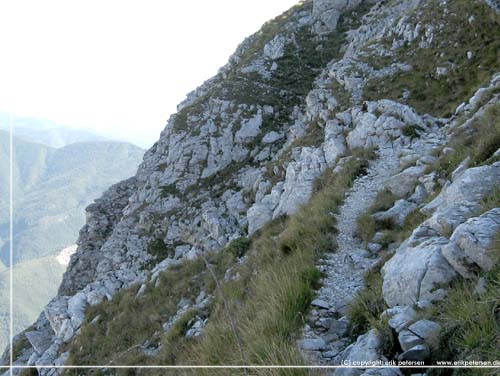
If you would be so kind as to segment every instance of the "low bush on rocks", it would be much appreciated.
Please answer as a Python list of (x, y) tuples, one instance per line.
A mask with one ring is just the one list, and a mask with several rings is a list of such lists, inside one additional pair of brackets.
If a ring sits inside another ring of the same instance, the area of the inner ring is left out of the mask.
[(159, 238), (158, 238), (151, 241), (148, 246), (148, 251), (151, 255), (155, 256), (156, 261), (161, 261), (169, 257), (172, 257), (174, 253), (174, 250), (165, 243), (163, 239)]
[(162, 273), (157, 284), (149, 283), (142, 295), (136, 296), (140, 286), (135, 286), (119, 292), (109, 301), (104, 301), (100, 304), (87, 309), (86, 316), (87, 320), (82, 328), (81, 335), (74, 341), (69, 349), (70, 353), (68, 364), (112, 364), (125, 365), (148, 364), (149, 359), (140, 349), (148, 340), (153, 348), (161, 342), (162, 325), (179, 310), (177, 305), (182, 298), (192, 300), (196, 298), (209, 277), (204, 273), (205, 265), (201, 259), (194, 261), (187, 261), (180, 265), (174, 266), (166, 273)]
[(482, 200), (482, 208), (483, 212), (486, 212), (492, 209), (500, 207), (500, 187), (496, 187), (492, 194), (486, 197)]
[(499, 157), (495, 155), (496, 151), (500, 149), (500, 105), (497, 104), (488, 108), (482, 116), (472, 121), (468, 130), (460, 129), (455, 134), (453, 140), (450, 145), (454, 152), (443, 154), (430, 169), (437, 172), (440, 177), (446, 178), (450, 178), (452, 173), (462, 161), (469, 157), (471, 158), (470, 167), (478, 166), (495, 162)]
[(226, 248), (225, 251), (230, 253), (234, 256), (238, 258), (240, 258), (245, 255), (246, 252), (250, 249), (251, 243), (251, 239), (245, 237), (241, 237), (232, 241)]
[(385, 304), (382, 295), (382, 277), (380, 274), (380, 270), (372, 270), (365, 275), (365, 286), (358, 294), (349, 307), (348, 316), (351, 321), (351, 336), (356, 337), (368, 331), (379, 319), (380, 314), (385, 310)]
[(357, 233), (362, 240), (367, 243), (374, 237), (376, 230), (376, 224), (374, 219), (371, 213), (365, 213), (357, 218), (356, 222), (357, 224)]
[(402, 130), (403, 135), (407, 137), (410, 137), (411, 139), (420, 137), (419, 131), (420, 132), (425, 132), (424, 128), (418, 125), (411, 125), (404, 127)]

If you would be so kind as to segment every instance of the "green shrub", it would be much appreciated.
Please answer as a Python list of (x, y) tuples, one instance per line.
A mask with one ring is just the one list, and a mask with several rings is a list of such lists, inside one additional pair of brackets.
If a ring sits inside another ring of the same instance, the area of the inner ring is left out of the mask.
[(234, 256), (238, 258), (239, 258), (243, 257), (250, 248), (252, 242), (251, 239), (245, 237), (241, 237), (239, 238), (234, 240), (226, 247), (225, 251), (230, 253)]
[(498, 208), (500, 207), (500, 187), (496, 187), (492, 193), (492, 194), (486, 197), (482, 200), (482, 208), (483, 212), (486, 212), (493, 209)]
[(147, 340), (159, 343), (161, 339), (157, 334), (162, 332), (162, 326), (177, 310), (177, 304), (183, 298), (193, 301), (198, 295), (205, 283), (206, 271), (204, 262), (200, 260), (184, 262), (180, 265), (171, 267), (169, 271), (161, 274), (157, 285), (149, 284), (143, 294), (136, 297), (139, 286), (135, 286), (119, 292), (109, 301), (104, 301), (100, 304), (88, 308), (86, 312), (86, 320), (79, 335), (69, 348), (70, 354), (68, 364), (80, 365), (91, 364), (115, 364), (126, 365), (149, 364), (150, 359), (146, 357), (143, 352), (138, 350)]
[(158, 238), (151, 241), (148, 246), (148, 252), (152, 255), (159, 261), (163, 260), (169, 257), (173, 257), (174, 253), (173, 249), (166, 244), (163, 239), (159, 238)]
[(436, 171), (440, 177), (450, 178), (452, 173), (465, 158), (470, 157), (471, 161), (470, 166), (474, 167), (495, 162), (493, 155), (496, 151), (500, 149), (500, 105), (489, 106), (485, 111), (483, 115), (475, 119), (470, 123), (470, 127), (466, 130), (460, 128), (456, 131), (450, 144), (454, 152), (441, 156), (435, 164), (429, 168), (429, 171)]
[(373, 214), (381, 211), (385, 211), (391, 208), (394, 204), (397, 198), (389, 189), (384, 189), (378, 193), (373, 204), (366, 213), (359, 216), (356, 221), (357, 225), (357, 233), (365, 243), (370, 242), (376, 232), (378, 231), (395, 229), (396, 227), (392, 220), (375, 221)]
[(403, 135), (407, 137), (413, 138), (417, 138), (421, 135), (419, 134), (425, 131), (421, 126), (414, 124), (416, 125), (411, 125), (405, 126), (402, 130)]
[(18, 374), (21, 376), (38, 376), (39, 374), (36, 368), (37, 367), (32, 367), (34, 368), (28, 368), (22, 369), (20, 373)]
[(160, 187), (162, 197), (165, 198), (171, 195), (174, 196), (178, 196), (180, 195), (180, 191), (179, 190), (174, 183), (169, 185), (167, 185)]
[(393, 206), (397, 200), (397, 197), (393, 194), (391, 190), (387, 189), (384, 189), (378, 193), (376, 197), (375, 201), (370, 209), (371, 212), (374, 213), (382, 211), (386, 211), (393, 207)]

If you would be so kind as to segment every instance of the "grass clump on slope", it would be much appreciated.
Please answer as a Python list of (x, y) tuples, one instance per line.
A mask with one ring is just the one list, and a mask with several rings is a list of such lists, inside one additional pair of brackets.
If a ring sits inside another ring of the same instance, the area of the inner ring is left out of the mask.
[[(473, 360), (488, 361), (500, 360), (500, 265), (498, 261), (491, 271), (479, 273), (478, 277), (482, 277), (484, 282), (480, 288), (477, 280), (463, 280), (455, 284), (449, 291), (447, 299), (435, 309), (435, 319), (439, 321), (443, 327), (440, 339), (439, 358), (434, 360), (456, 360), (469, 361)], [(432, 375), (453, 375), (457, 374), (470, 375), (480, 375), (485, 370), (457, 370), (453, 372), (449, 370), (433, 370)], [(500, 256), (500, 241), (496, 240), (496, 255)]]
[(500, 149), (500, 104), (496, 104), (487, 108), (482, 116), (473, 119), (468, 128), (458, 128), (450, 145), (454, 152), (441, 155), (437, 162), (431, 168), (432, 171), (436, 171), (440, 177), (447, 178), (451, 177), (452, 172), (457, 168), (460, 163), (468, 157), (471, 157), (470, 167), (475, 167), (496, 162), (500, 160), (498, 156), (495, 156), (495, 152)]

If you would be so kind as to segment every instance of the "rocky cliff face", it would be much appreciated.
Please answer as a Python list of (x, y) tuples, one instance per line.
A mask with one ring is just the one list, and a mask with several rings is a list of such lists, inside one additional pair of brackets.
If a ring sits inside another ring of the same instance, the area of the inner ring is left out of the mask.
[[(133, 361), (150, 364), (161, 349), (174, 348), (172, 333), (182, 319), (179, 341), (201, 343), (217, 330), (218, 298), (239, 350), (239, 359), (226, 361), (238, 364), (255, 359), (247, 351), (250, 341), (238, 326), (239, 318), (228, 313), (232, 297), (220, 286), (240, 279), (240, 269), (253, 263), (252, 255), (244, 255), (245, 236), (253, 240), (266, 235), (269, 226), (286, 225), (329, 185), (317, 186), (327, 175), (343, 176), (360, 154), (375, 153), (375, 160), (365, 163), (360, 176), (338, 201), (338, 211), (326, 214), (338, 224), (331, 231), (331, 252), (315, 261), (324, 278), (310, 310), (301, 308), (293, 317), (308, 316), (302, 330), (288, 331), (285, 340), (299, 340), (297, 347), (307, 361), (330, 365), (345, 360), (429, 359), (440, 326), (420, 312), (444, 299), (451, 281), (492, 269), (495, 262), (492, 245), (500, 224), (498, 209), (481, 212), (482, 200), (493, 195), (500, 180), (497, 144), (493, 143), (484, 156), (466, 159), (452, 175), (443, 174), (438, 163), (451, 155), (462, 156), (451, 143), (458, 137), (476, 137), (482, 121), (498, 108), (499, 76), (500, 17), (494, 1), (398, 0), (316, 0), (302, 2), (244, 41), (220, 72), (192, 93), (178, 107), (178, 113), (172, 116), (156, 144), (147, 152), (136, 176), (112, 187), (87, 210), (87, 223), (81, 231), (77, 252), (72, 258), (57, 297), (48, 305), (32, 328), (16, 337), (15, 363), (36, 366), (40, 374), (56, 374), (61, 371), (46, 366), (104, 361), (107, 366), (124, 362), (123, 354), (140, 353)], [(155, 294), (172, 304), (150, 319), (161, 329), (144, 329), (140, 342), (121, 350), (99, 349), (103, 358), (86, 350), (93, 325), (112, 335), (110, 311), (115, 301), (148, 299)], [(379, 329), (368, 326), (353, 339), (349, 309), (367, 284), (364, 274), (382, 268), (380, 297), (383, 312), (400, 344), (387, 351)], [(390, 206), (368, 216), (377, 230), (362, 241), (358, 218), (371, 211), (380, 193), (390, 191)], [(189, 285), (186, 291), (177, 291), (178, 280), (171, 280), (185, 265), (199, 265), (183, 276), (193, 281), (208, 271), (216, 282), (214, 288), (205, 283)], [(211, 257), (228, 249), (236, 250), (236, 261), (221, 271)], [(292, 229), (286, 227), (268, 239), (285, 239)], [(402, 234), (408, 218), (414, 218), (413, 233)], [(400, 238), (389, 239), (381, 223), (389, 226)], [(251, 279), (259, 277), (259, 269), (248, 274), (248, 290), (253, 292)], [(314, 254), (319, 245), (312, 243), (311, 250), (302, 245), (300, 252)], [(164, 279), (170, 278), (171, 289), (161, 290)], [(238, 297), (236, 306), (244, 306), (249, 297)], [(286, 256), (294, 247), (286, 245), (281, 250)], [(286, 364), (282, 353), (273, 360)], [(178, 355), (169, 358), (174, 364)]]

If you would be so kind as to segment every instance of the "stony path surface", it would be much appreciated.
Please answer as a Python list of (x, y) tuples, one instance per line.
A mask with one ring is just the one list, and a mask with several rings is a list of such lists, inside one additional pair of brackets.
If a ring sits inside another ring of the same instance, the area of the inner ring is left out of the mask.
[(337, 217), (338, 238), (338, 251), (321, 260), (318, 267), (325, 275), (322, 282), (323, 286), (317, 293), (317, 297), (313, 302), (313, 308), (308, 319), (309, 324), (304, 329), (304, 339), (300, 341), (299, 345), (315, 364), (336, 364), (335, 357), (349, 344), (346, 337), (348, 322), (345, 316), (347, 304), (356, 296), (356, 292), (363, 287), (363, 280), (365, 272), (379, 260), (365, 249), (363, 242), (356, 235), (357, 226), (356, 221), (358, 217), (366, 212), (374, 202), (378, 192), (383, 188), (387, 179), (399, 171), (399, 162), (395, 152), (391, 149), (385, 149), (380, 152), (379, 158), (371, 162), (367, 174), (357, 179), (348, 193)]

